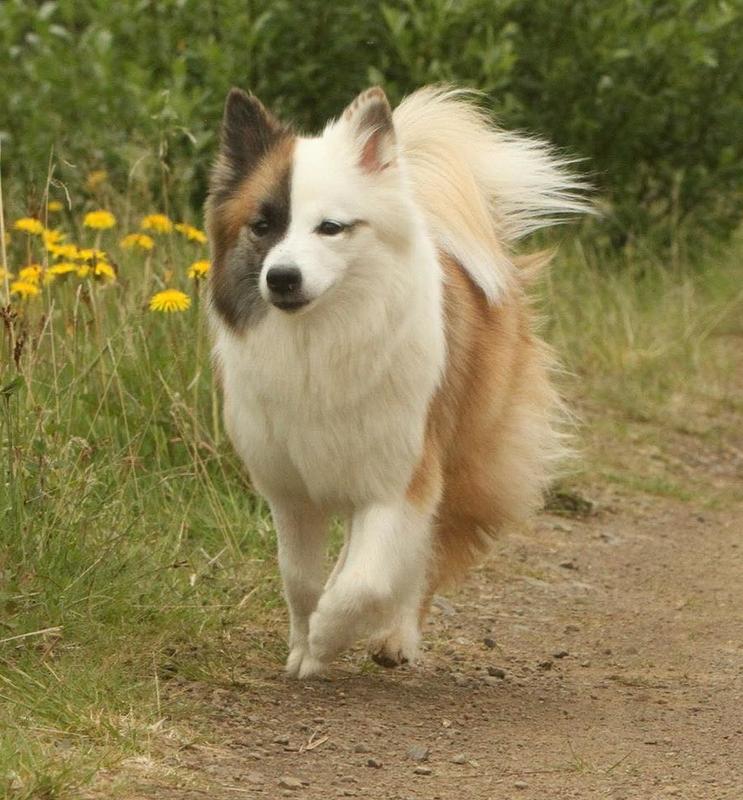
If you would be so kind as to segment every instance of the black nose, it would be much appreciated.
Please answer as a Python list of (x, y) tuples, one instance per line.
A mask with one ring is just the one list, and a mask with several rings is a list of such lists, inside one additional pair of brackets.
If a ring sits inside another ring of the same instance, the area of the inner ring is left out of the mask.
[(266, 275), (266, 280), (268, 288), (273, 292), (280, 295), (288, 295), (296, 292), (300, 289), (302, 281), (302, 277), (300, 269), (294, 266), (277, 265), (269, 269)]

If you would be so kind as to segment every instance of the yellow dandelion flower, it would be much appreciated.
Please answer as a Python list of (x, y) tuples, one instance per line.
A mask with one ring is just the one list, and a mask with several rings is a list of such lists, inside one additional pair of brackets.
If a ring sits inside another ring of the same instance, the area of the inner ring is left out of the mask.
[(91, 271), (91, 267), (86, 264), (82, 264), (77, 267), (77, 274), (79, 278), (83, 279), (88, 277)]
[(121, 239), (120, 244), (124, 249), (131, 249), (137, 247), (147, 251), (153, 250), (154, 244), (154, 240), (149, 236), (145, 234), (135, 233), (131, 233)]
[(108, 229), (116, 225), (116, 218), (110, 211), (104, 210), (95, 210), (87, 213), (84, 218), (83, 223), (85, 227), (101, 230)]
[(46, 248), (48, 252), (57, 258), (68, 260), (72, 259), (73, 260), (79, 257), (79, 251), (76, 245), (71, 243), (65, 244), (50, 243)]
[(13, 226), (15, 230), (21, 231), (31, 235), (40, 235), (44, 232), (44, 227), (40, 220), (29, 217), (24, 217), (15, 221)]
[(86, 188), (91, 191), (97, 188), (98, 186), (106, 181), (108, 177), (106, 170), (100, 169), (98, 170), (90, 171), (86, 179)]
[(58, 212), (63, 209), (63, 205), (61, 201), (57, 200), (50, 200), (47, 204), (47, 210), (50, 212)]
[(116, 280), (116, 273), (113, 267), (108, 262), (98, 261), (93, 268), (93, 273), (94, 277), (103, 279), (112, 280)]
[(157, 293), (150, 298), (149, 306), (150, 310), (167, 313), (185, 311), (191, 306), (191, 299), (188, 295), (181, 291), (173, 289), (169, 289)]
[(37, 285), (40, 281), (43, 271), (42, 267), (37, 264), (31, 264), (19, 270), (18, 276), (20, 281), (26, 283)]
[(173, 224), (169, 217), (163, 214), (152, 214), (146, 216), (141, 220), (140, 227), (145, 230), (151, 230), (158, 233), (170, 233), (173, 228)]
[(189, 241), (193, 241), (201, 244), (206, 243), (207, 238), (205, 233), (192, 225), (185, 223), (178, 223), (174, 225), (175, 230), (183, 234)]
[(41, 290), (36, 284), (31, 283), (21, 280), (13, 282), (10, 287), (11, 294), (18, 294), (21, 298), (25, 299), (37, 296)]
[(44, 229), (41, 234), (43, 244), (48, 251), (50, 245), (58, 245), (62, 243), (67, 236), (61, 231), (57, 229)]
[(67, 261), (65, 262), (60, 262), (50, 267), (46, 270), (46, 274), (55, 277), (60, 277), (77, 272), (78, 266), (72, 262)]
[(204, 278), (210, 270), (210, 262), (207, 260), (198, 260), (200, 261), (193, 262), (188, 269), (188, 277), (197, 281)]
[(84, 248), (78, 250), (74, 260), (84, 261), (107, 260), (107, 254), (102, 250), (94, 248)]

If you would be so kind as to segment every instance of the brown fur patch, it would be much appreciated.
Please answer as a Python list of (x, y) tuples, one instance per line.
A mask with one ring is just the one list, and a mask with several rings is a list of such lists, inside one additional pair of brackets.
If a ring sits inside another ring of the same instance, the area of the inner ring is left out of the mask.
[(545, 346), (535, 337), (528, 302), (520, 287), (515, 284), (497, 304), (491, 305), (461, 266), (448, 254), (442, 254), (448, 358), (444, 380), (430, 407), (424, 453), (407, 493), (415, 503), (427, 494), (438, 473), (443, 480), (441, 501), (435, 524), (435, 554), (430, 577), (429, 598), (438, 586), (458, 577), (487, 550), (492, 535), (505, 526), (526, 520), (538, 506), (548, 478), (543, 460), (560, 447), (551, 421), (558, 399), (549, 381), (550, 356)]
[[(261, 156), (254, 167), (221, 202), (211, 198), (207, 210), (207, 225), (211, 241), (213, 266), (210, 278), (211, 297), (215, 308), (233, 329), (242, 329), (266, 314), (267, 306), (260, 294), (259, 281), (262, 265), (271, 248), (285, 236), (290, 220), (290, 185), (295, 138), (289, 134), (276, 138), (274, 145)], [(266, 221), (268, 227), (265, 234), (255, 237), (248, 228), (259, 216)]]
[(253, 171), (246, 175), (227, 199), (219, 204), (209, 204), (207, 211), (207, 222), (212, 238), (212, 243), (217, 253), (226, 250), (233, 244), (241, 227), (248, 223), (255, 214), (261, 203), (273, 193), (276, 187), (291, 169), (296, 138), (292, 135), (287, 134), (278, 139), (276, 145), (263, 155)]
[(242, 181), (233, 194), (223, 205), (221, 212), (224, 229), (228, 236), (235, 236), (238, 230), (254, 217), (261, 203), (275, 192), (276, 188), (290, 171), (294, 152), (295, 140), (294, 136), (285, 136), (261, 160), (255, 170)]

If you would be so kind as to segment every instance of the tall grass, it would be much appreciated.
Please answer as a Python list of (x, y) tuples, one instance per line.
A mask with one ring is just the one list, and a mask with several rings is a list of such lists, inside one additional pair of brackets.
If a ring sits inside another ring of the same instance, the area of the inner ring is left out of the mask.
[[(252, 493), (220, 430), (218, 399), (211, 379), (201, 289), (189, 285), (184, 271), (199, 249), (174, 234), (161, 235), (151, 255), (119, 250), (113, 232), (92, 235), (117, 258), (118, 280), (105, 283), (74, 277), (44, 285), (39, 297), (14, 301), (4, 310), (0, 368), (0, 767), (6, 798), (73, 797), (99, 766), (153, 748), (172, 709), (162, 706), (162, 682), (176, 675), (229, 676), (229, 669), (263, 648), (278, 667), (284, 646), (274, 631), (281, 620), (270, 523), (265, 508)], [(589, 419), (608, 408), (614, 419), (668, 420), (679, 416), (679, 398), (706, 396), (732, 402), (730, 349), (720, 345), (722, 335), (741, 335), (741, 295), (735, 253), (697, 270), (668, 272), (649, 262), (609, 271), (577, 242), (567, 245), (543, 290), (549, 336), (567, 366), (566, 388)], [(166, 284), (191, 291), (194, 300), (189, 310), (164, 316), (148, 310), (147, 297)], [(21, 263), (38, 243), (13, 234), (10, 261)], [(588, 457), (597, 456), (588, 436)], [(622, 437), (621, 424), (610, 435)]]
[[(542, 303), (548, 315), (548, 336), (567, 371), (561, 385), (577, 415), (580, 458), (575, 462), (574, 480), (613, 482), (636, 489), (709, 503), (717, 502), (718, 492), (702, 474), (693, 479), (677, 464), (680, 448), (697, 449), (689, 438), (701, 437), (709, 443), (724, 443), (739, 424), (743, 393), (743, 362), (740, 345), (743, 334), (743, 287), (740, 268), (743, 243), (739, 239), (724, 251), (720, 248), (691, 263), (667, 264), (650, 254), (609, 256), (613, 263), (607, 268), (606, 257), (575, 240), (565, 246), (543, 288)], [(656, 456), (654, 470), (639, 456), (652, 450)]]
[[(239, 605), (253, 591), (264, 608), (276, 598), (273, 570), (262, 563), (272, 558), (271, 531), (262, 504), (254, 498), (220, 434), (216, 393), (211, 381), (200, 288), (191, 288), (195, 300), (188, 311), (163, 316), (148, 310), (147, 297), (164, 282), (187, 289), (186, 267), (201, 253), (174, 234), (161, 236), (151, 256), (121, 251), (112, 232), (100, 236), (118, 260), (118, 280), (104, 283), (71, 275), (42, 287), (40, 296), (14, 301), (5, 309), (0, 384), (0, 776), (12, 769), (13, 796), (38, 796), (44, 786), (72, 785), (87, 774), (79, 763), (69, 768), (68, 757), (119, 753), (146, 748), (149, 728), (159, 720), (158, 677), (164, 668), (169, 675), (196, 664), (223, 628), (247, 612)], [(17, 263), (38, 255), (39, 243), (14, 232), (10, 250)]]

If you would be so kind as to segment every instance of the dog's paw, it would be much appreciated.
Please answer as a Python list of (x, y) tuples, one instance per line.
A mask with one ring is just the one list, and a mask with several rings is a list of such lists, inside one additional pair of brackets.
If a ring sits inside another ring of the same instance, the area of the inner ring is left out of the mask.
[(369, 643), (368, 652), (374, 662), (386, 668), (392, 668), (415, 662), (418, 653), (419, 637), (418, 631), (398, 629), (384, 635), (373, 638)]
[(308, 653), (308, 647), (306, 643), (293, 646), (290, 651), (285, 666), (285, 671), (288, 676), (294, 678), (298, 676), (300, 668), (305, 657)]
[(297, 676), (300, 680), (312, 678), (321, 675), (325, 670), (328, 664), (314, 657), (308, 652), (303, 659), (298, 672)]
[(299, 645), (295, 645), (290, 652), (285, 667), (285, 671), (288, 677), (303, 680), (320, 674), (324, 671), (326, 664), (311, 655), (308, 645), (306, 643)]

